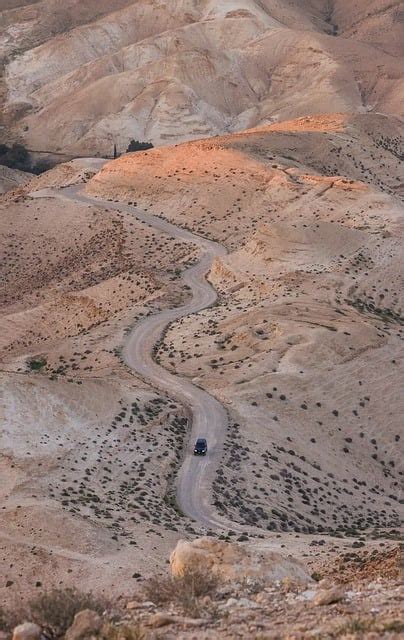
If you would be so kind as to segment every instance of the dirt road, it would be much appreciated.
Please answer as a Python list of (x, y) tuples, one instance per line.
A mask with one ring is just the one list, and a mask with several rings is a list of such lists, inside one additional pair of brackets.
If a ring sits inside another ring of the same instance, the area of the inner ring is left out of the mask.
[[(212, 305), (217, 300), (217, 294), (205, 277), (209, 270), (213, 259), (226, 254), (226, 249), (222, 245), (196, 235), (153, 215), (142, 213), (137, 207), (87, 196), (80, 192), (81, 187), (69, 187), (57, 195), (77, 201), (94, 204), (133, 214), (136, 218), (165, 233), (184, 242), (189, 242), (197, 246), (200, 255), (197, 263), (182, 273), (181, 282), (189, 287), (192, 297), (185, 305), (172, 309), (166, 309), (143, 319), (133, 328), (123, 348), (123, 357), (128, 366), (157, 388), (178, 399), (188, 408), (191, 416), (191, 426), (188, 445), (177, 478), (176, 486), (177, 502), (182, 512), (207, 528), (229, 528), (229, 523), (218, 515), (211, 503), (212, 481), (221, 457), (224, 438), (226, 433), (228, 417), (225, 409), (216, 399), (189, 380), (168, 371), (153, 360), (153, 349), (167, 327), (172, 321), (200, 311)], [(208, 441), (208, 453), (206, 457), (193, 456), (193, 444), (197, 437), (205, 437)]]

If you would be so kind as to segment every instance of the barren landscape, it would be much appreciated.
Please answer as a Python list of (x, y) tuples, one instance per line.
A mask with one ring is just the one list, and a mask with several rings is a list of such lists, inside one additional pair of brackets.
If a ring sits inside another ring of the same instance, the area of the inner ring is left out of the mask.
[(224, 0), (218, 3), (210, 0), (113, 0), (64, 1), (42, 0), (38, 2), (7, 2), (0, 23), (0, 56), (4, 70), (0, 94), (3, 103), (6, 132), (13, 140), (17, 136), (31, 149), (59, 151), (90, 155), (111, 154), (114, 142), (123, 152), (132, 138), (165, 144), (239, 130), (301, 116), (322, 113), (371, 111), (402, 115), (402, 71), (403, 41), (400, 26), (403, 14), (400, 0), (358, 0), (353, 3), (346, 0)]
[[(7, 639), (13, 622), (36, 621), (48, 639), (63, 636), (73, 619), (59, 632), (21, 606), (50, 589), (79, 589), (101, 599), (81, 608), (95, 610), (67, 632), (66, 639), (138, 640), (142, 638), (399, 638), (402, 627), (404, 296), (402, 126), (402, 8), (398, 2), (254, 0), (158, 2), (7, 1), (0, 15), (1, 91), (4, 143), (79, 156), (38, 175), (0, 165), (1, 292), (0, 343), (2, 402), (0, 446), (0, 640)], [(156, 148), (106, 160), (115, 143), (123, 153), (130, 139), (152, 141)], [(207, 456), (192, 456), (196, 437), (208, 437)], [(15, 635), (14, 640), (40, 640), (34, 636)]]

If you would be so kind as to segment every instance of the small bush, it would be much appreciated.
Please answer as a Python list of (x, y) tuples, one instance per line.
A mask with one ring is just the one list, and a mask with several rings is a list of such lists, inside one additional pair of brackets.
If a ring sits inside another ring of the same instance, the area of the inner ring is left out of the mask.
[(404, 635), (404, 622), (399, 620), (393, 620), (383, 624), (382, 629), (382, 631), (387, 632), (403, 633)]
[(362, 634), (371, 630), (374, 624), (374, 620), (365, 620), (354, 618), (352, 618), (342, 625), (336, 630), (335, 637), (340, 637), (341, 635)]
[(31, 160), (30, 155), (26, 148), (22, 145), (17, 143), (9, 147), (5, 144), (0, 145), (0, 164), (8, 167), (12, 169), (16, 169), (24, 171), (31, 171)]
[(21, 620), (15, 613), (0, 606), (0, 631), (5, 632), (9, 632), (22, 621)]
[(40, 371), (47, 363), (46, 359), (42, 357), (37, 357), (35, 358), (31, 358), (27, 361), (27, 365), (30, 371)]
[(66, 631), (71, 625), (76, 614), (85, 609), (90, 609), (102, 615), (107, 605), (105, 600), (94, 596), (90, 593), (84, 593), (72, 588), (66, 589), (53, 589), (37, 596), (29, 602), (27, 607), (29, 619), (41, 626), (46, 632), (47, 637), (54, 638), (59, 638), (64, 635)]
[(145, 596), (150, 600), (156, 604), (167, 604), (171, 603), (180, 607), (185, 614), (198, 614), (199, 609), (198, 604), (198, 598), (216, 593), (218, 585), (218, 580), (216, 576), (211, 574), (211, 572), (198, 569), (188, 569), (182, 576), (166, 576), (168, 577), (155, 576), (151, 577), (146, 583), (143, 588)]
[(142, 142), (135, 140), (132, 139), (129, 144), (127, 150), (127, 152), (131, 152), (142, 151), (147, 150), (153, 148), (153, 144), (149, 142)]

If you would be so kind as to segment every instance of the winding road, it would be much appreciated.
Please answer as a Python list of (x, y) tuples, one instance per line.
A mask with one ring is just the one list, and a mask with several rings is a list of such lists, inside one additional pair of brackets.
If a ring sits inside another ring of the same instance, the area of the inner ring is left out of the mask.
[[(230, 523), (218, 514), (212, 504), (212, 482), (223, 452), (223, 445), (228, 423), (228, 417), (225, 408), (211, 395), (185, 378), (170, 372), (153, 360), (153, 350), (169, 324), (180, 318), (200, 311), (212, 305), (217, 299), (217, 293), (205, 278), (214, 258), (227, 254), (225, 247), (213, 241), (203, 238), (153, 215), (142, 213), (137, 207), (121, 203), (114, 203), (104, 199), (91, 197), (80, 192), (81, 186), (64, 188), (62, 193), (51, 192), (53, 196), (66, 197), (72, 200), (127, 212), (134, 215), (138, 219), (176, 239), (196, 245), (201, 253), (197, 263), (182, 272), (181, 283), (189, 287), (192, 294), (191, 300), (182, 306), (172, 309), (163, 310), (145, 318), (135, 325), (123, 347), (123, 356), (127, 365), (155, 387), (177, 399), (189, 410), (192, 418), (189, 440), (176, 482), (177, 505), (183, 513), (205, 527), (227, 529)], [(208, 454), (204, 457), (193, 456), (193, 444), (197, 437), (206, 437), (208, 441)], [(40, 196), (40, 192), (31, 195)]]

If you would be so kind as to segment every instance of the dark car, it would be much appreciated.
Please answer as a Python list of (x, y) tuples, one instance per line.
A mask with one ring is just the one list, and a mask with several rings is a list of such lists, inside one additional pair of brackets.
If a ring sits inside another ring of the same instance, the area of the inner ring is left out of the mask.
[(207, 451), (207, 440), (204, 438), (198, 438), (196, 441), (194, 448), (194, 455), (206, 455)]

